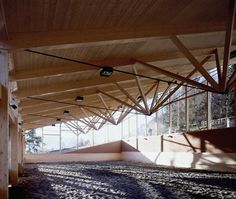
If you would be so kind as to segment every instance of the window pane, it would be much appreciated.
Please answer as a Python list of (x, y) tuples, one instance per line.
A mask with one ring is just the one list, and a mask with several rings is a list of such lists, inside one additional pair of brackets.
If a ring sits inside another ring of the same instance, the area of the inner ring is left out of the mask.
[(160, 134), (164, 134), (169, 133), (169, 107), (167, 106), (162, 107), (159, 111), (158, 109), (158, 125), (159, 125), (158, 129), (160, 133)]
[(203, 93), (189, 98), (189, 127), (190, 131), (198, 130), (202, 130), (207, 129), (207, 97), (206, 93)]
[(224, 94), (220, 94), (212, 93), (211, 104), (211, 110), (212, 114), (211, 115), (212, 119), (211, 124), (212, 124), (212, 128), (223, 128), (230, 127), (234, 126), (234, 92), (232, 91), (227, 92), (229, 93)]

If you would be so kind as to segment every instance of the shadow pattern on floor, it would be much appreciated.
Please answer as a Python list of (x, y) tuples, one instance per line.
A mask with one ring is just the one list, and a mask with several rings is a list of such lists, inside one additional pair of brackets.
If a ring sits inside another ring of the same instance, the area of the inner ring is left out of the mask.
[(140, 199), (145, 198), (156, 199), (176, 199), (199, 198), (203, 199), (210, 198), (236, 198), (236, 173), (231, 173), (199, 171), (188, 169), (179, 169), (167, 168), (154, 165), (120, 161), (108, 161), (106, 162), (87, 162), (47, 164), (31, 164), (25, 165), (24, 172), (25, 176), (21, 178), (17, 186), (23, 196), (22, 198), (29, 199), (39, 199), (94, 198), (119, 198)]

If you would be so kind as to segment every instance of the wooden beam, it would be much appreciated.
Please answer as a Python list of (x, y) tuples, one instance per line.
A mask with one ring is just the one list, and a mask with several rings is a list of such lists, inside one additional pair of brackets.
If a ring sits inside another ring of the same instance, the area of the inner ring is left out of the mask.
[(152, 101), (150, 108), (151, 111), (153, 107), (156, 102), (157, 102), (158, 92), (159, 83), (161, 82), (157, 81), (156, 88), (154, 92), (153, 98)]
[[(78, 60), (74, 59), (70, 59), (72, 60), (65, 60), (69, 63), (66, 63), (62, 65), (49, 65), (47, 68), (47, 65), (43, 67), (39, 66), (35, 69), (27, 69), (32, 67), (30, 66), (24, 68), (28, 68), (26, 69), (18, 71), (11, 71), (10, 73), (9, 80), (12, 81), (20, 81), (36, 79), (41, 78), (52, 77), (60, 75), (60, 76), (64, 75), (79, 74), (88, 71), (92, 72), (95, 71), (99, 70), (99, 68), (76, 62)], [(127, 58), (125, 59), (115, 59), (111, 60), (93, 61), (88, 62), (102, 67), (104, 64), (108, 65), (112, 67), (129, 65), (133, 63), (132, 59)], [(44, 57), (46, 58), (51, 55), (53, 56), (55, 54), (47, 54), (43, 55), (39, 54), (35, 54), (36, 56), (40, 58)], [(150, 60), (155, 60), (153, 56), (149, 56), (151, 57), (146, 57), (144, 58)], [(56, 60), (61, 60), (60, 58), (56, 58), (50, 57), (51, 59)], [(68, 57), (58, 56), (62, 58), (66, 58), (65, 59)], [(27, 53), (34, 53), (32, 52), (24, 52)]]
[[(59, 75), (71, 75), (72, 73), (76, 73), (78, 74), (85, 71), (90, 71), (97, 70), (97, 68), (91, 67), (86, 66), (81, 64), (75, 63), (71, 64), (70, 61), (68, 64), (58, 65), (51, 65), (47, 67), (46, 66), (42, 67), (40, 65), (35, 69), (29, 69), (31, 66), (24, 67), (28, 69), (18, 71), (14, 71), (10, 72), (10, 76), (9, 77), (10, 81), (21, 81), (40, 78), (51, 77)], [(169, 59), (169, 60), (178, 59), (182, 59), (184, 58), (182, 53), (178, 52), (159, 52), (159, 53), (144, 55), (146, 56), (139, 56), (139, 59), (145, 62), (152, 62), (161, 61)], [(92, 61), (92, 63), (100, 65), (106, 65), (114, 67), (120, 67), (133, 64), (133, 63), (132, 59), (128, 58), (124, 59), (116, 59), (97, 61)], [(194, 56), (199, 56), (211, 54), (212, 48), (204, 48), (198, 49), (200, 48), (196, 49), (192, 49), (191, 51)], [(218, 47), (218, 51), (223, 52), (223, 47), (221, 46), (217, 46)], [(94, 44), (95, 47), (99, 44)], [(216, 47), (216, 46), (212, 46), (213, 48)], [(89, 44), (86, 45), (89, 46)]]
[[(151, 113), (152, 113), (156, 112), (158, 108), (162, 106), (177, 90), (181, 87), (181, 85), (177, 85), (162, 101), (161, 97), (151, 111)], [(193, 74), (197, 72), (197, 69), (194, 69), (194, 70), (189, 73), (189, 75), (185, 78), (189, 78), (187, 79), (191, 78), (191, 76), (195, 75)], [(167, 88), (169, 90), (168, 88), (170, 88), (170, 84)]]
[(137, 75), (138, 75), (138, 72), (134, 64), (133, 66), (133, 70), (136, 75), (135, 78), (138, 86), (139, 92), (142, 98), (142, 100), (144, 104), (146, 112), (149, 116), (150, 112), (147, 102), (146, 97), (143, 90), (140, 79)]
[[(122, 121), (123, 121), (123, 120), (133, 109), (128, 107), (126, 111), (125, 112), (125, 107), (123, 107), (123, 112), (121, 112), (120, 116), (117, 121), (117, 125), (118, 124)], [(156, 83), (152, 85), (145, 93), (145, 95), (147, 95), (155, 88), (156, 84)], [(140, 98), (138, 101), (138, 104), (141, 100)]]
[(22, 133), (22, 129), (17, 129), (19, 130), (17, 134), (18, 136), (17, 148), (18, 156), (18, 171), (19, 175), (23, 174), (23, 168), (24, 152), (23, 144), (24, 140), (24, 137)]
[[(71, 113), (70, 115), (72, 118), (73, 119), (77, 121), (78, 122), (80, 122), (84, 124), (89, 127), (90, 127), (94, 129), (96, 129), (94, 125), (89, 121), (91, 120), (87, 121), (84, 117), (83, 119), (79, 119), (73, 115)], [(78, 126), (78, 124), (73, 122), (73, 121), (70, 122), (74, 123), (75, 126)], [(87, 119), (89, 119), (88, 116)]]
[(19, 149), (17, 148), (18, 144), (18, 123), (15, 123), (11, 122), (10, 125), (10, 134), (11, 152), (11, 164), (9, 176), (10, 184), (12, 185), (16, 185), (18, 182), (18, 151)]
[(0, 82), (0, 101), (2, 98), (2, 84)]
[(157, 102), (153, 107), (151, 110), (151, 114), (155, 112), (156, 112), (156, 111), (158, 108), (160, 103), (164, 98), (170, 89), (171, 89), (172, 85), (173, 84), (168, 84), (166, 89), (165, 90), (162, 94), (160, 98), (159, 98)]
[(126, 97), (130, 100), (138, 107), (142, 110), (145, 111), (145, 110), (139, 103), (131, 94), (130, 96), (130, 93), (125, 90), (121, 85), (116, 82), (115, 85), (116, 83), (116, 85), (122, 93), (126, 95)]
[(217, 83), (209, 74), (204, 68), (201, 63), (198, 62), (198, 61), (184, 45), (177, 37), (178, 36), (173, 35), (171, 36), (170, 37), (171, 40), (176, 46), (186, 57), (193, 65), (202, 75), (212, 86), (215, 90), (219, 90), (219, 87)]
[(5, 51), (1, 51), (0, 56), (0, 83), (2, 86), (2, 97), (0, 101), (0, 139), (0, 190), (0, 198), (3, 199), (7, 199), (8, 197), (8, 192), (9, 176), (8, 172), (9, 172), (8, 168), (8, 164), (10, 155), (8, 154), (9, 136), (9, 128), (8, 101), (8, 55)]
[(93, 67), (89, 67), (85, 65), (77, 64), (70, 65), (66, 64), (67, 65), (52, 66), (44, 68), (45, 67), (39, 67), (38, 69), (30, 70), (29, 69), (17, 72), (11, 72), (9, 78), (10, 81), (20, 81), (34, 79), (39, 78), (43, 78), (56, 76), (61, 75), (66, 75), (73, 74), (77, 73), (78, 74), (82, 72), (89, 71), (98, 70), (98, 69)]
[(221, 91), (225, 91), (226, 87), (226, 83), (227, 75), (228, 66), (230, 54), (231, 45), (232, 41), (232, 37), (234, 25), (235, 14), (236, 6), (236, 1), (234, 0), (228, 0), (229, 3), (228, 10), (229, 8), (227, 24), (225, 38), (224, 54), (223, 63), (223, 68), (222, 75), (221, 88), (220, 86)]
[(220, 84), (222, 82), (221, 77), (221, 66), (219, 56), (218, 49), (217, 48), (212, 52), (214, 52), (216, 61), (216, 65), (218, 78), (218, 83)]
[(185, 34), (196, 33), (211, 32), (220, 31), (224, 29), (223, 25), (218, 24), (214, 26), (213, 24), (209, 22), (210, 23), (203, 26), (181, 25), (165, 25), (161, 28), (147, 27), (119, 29), (115, 31), (111, 28), (106, 28), (85, 30), (63, 31), (27, 32), (23, 32), (9, 33), (9, 40), (3, 39), (0, 41), (5, 43), (13, 49), (28, 48), (47, 46), (51, 46), (67, 44), (65, 45), (68, 46), (68, 44), (97, 42), (123, 40), (133, 40), (139, 38), (145, 38), (154, 37), (167, 36), (173, 34)]
[(133, 109), (128, 107), (124, 107), (126, 106), (122, 107), (122, 111), (117, 121), (117, 125), (118, 124), (123, 121), (123, 120)]
[(96, 126), (93, 124), (91, 119), (90, 119), (88, 114), (85, 109), (81, 107), (82, 112), (86, 115), (84, 116), (90, 121), (87, 121), (84, 117), (84, 119), (86, 122), (82, 121), (81, 119), (77, 121), (80, 121), (86, 124), (87, 123), (87, 125), (96, 130), (97, 130)]
[(98, 90), (98, 93), (101, 93), (106, 96), (109, 97), (114, 100), (130, 108), (135, 109), (135, 110), (144, 114), (146, 114), (146, 112), (144, 112), (140, 109), (134, 105), (131, 105), (125, 101), (124, 101), (109, 94), (101, 90)]
[[(77, 134), (77, 132), (72, 128), (75, 128), (75, 127), (70, 124), (69, 124), (66, 122), (64, 122), (65, 126), (70, 130), (71, 130), (71, 132), (75, 134), (76, 136)], [(79, 131), (84, 133), (84, 131), (80, 128), (81, 131)], [(76, 129), (77, 129), (78, 128), (76, 128)]]
[[(106, 113), (108, 112), (103, 113), (105, 112), (99, 109), (97, 109), (98, 112), (105, 118), (107, 118), (105, 119), (111, 123), (111, 124), (116, 125), (115, 119), (114, 122), (113, 119), (110, 118), (109, 114)], [(113, 117), (113, 116), (112, 115), (112, 117)]]
[(101, 100), (103, 104), (106, 109), (106, 110), (109, 115), (110, 119), (114, 125), (115, 124), (116, 124), (115, 120), (113, 116), (110, 112), (109, 108), (102, 95), (98, 93), (97, 95), (98, 95)]
[(161, 73), (177, 80), (179, 80), (183, 82), (191, 85), (203, 90), (214, 92), (217, 91), (211, 87), (208, 86), (203, 84), (190, 79), (184, 77), (179, 75), (165, 70), (153, 65), (140, 61), (141, 60), (136, 60), (136, 62), (148, 67), (152, 69), (157, 72)]
[(98, 127), (97, 130), (99, 130), (104, 126), (107, 121), (105, 120), (103, 120)]
[[(0, 0), (0, 36), (3, 40), (7, 40), (9, 39), (9, 35), (7, 27), (6, 19), (5, 14), (4, 4), (3, 0)], [(4, 48), (8, 45), (4, 46), (2, 45), (5, 43), (1, 43), (1, 46)]]
[[(67, 92), (50, 95), (42, 96), (40, 98), (51, 100), (66, 101), (73, 100), (73, 102), (75, 98), (78, 94), (78, 91), (69, 91)], [(27, 98), (22, 98), (19, 104), (22, 109), (30, 107), (34, 107), (40, 105), (49, 105), (53, 103), (51, 102), (41, 101), (37, 101)], [(95, 87), (91, 87), (93, 88), (88, 88), (80, 89), (79, 92), (80, 95), (85, 97), (89, 100), (96, 96), (96, 92), (97, 88)], [(137, 87), (136, 82), (132, 81), (134, 82), (126, 82), (122, 83), (122, 87), (128, 91), (128, 92), (132, 92)], [(117, 86), (116, 86), (113, 84), (109, 85), (105, 86), (107, 87), (102, 88), (103, 91), (108, 92), (118, 91)], [(145, 85), (149, 86), (153, 82), (147, 81), (146, 80)]]
[(96, 112), (91, 110), (91, 109), (84, 107), (84, 109), (93, 114), (103, 119), (112, 123), (112, 122), (107, 119), (107, 118), (100, 114), (96, 113)]
[[(96, 87), (100, 85), (105, 85), (114, 84), (115, 82), (130, 81), (130, 82), (134, 81), (133, 76), (134, 75), (122, 74), (122, 75), (119, 73), (112, 75), (112, 78), (106, 78), (98, 76), (97, 76), (90, 81), (87, 80), (89, 79), (82, 79), (79, 81), (74, 81), (69, 83), (65, 83), (63, 82), (52, 85), (43, 85), (35, 87), (31, 87), (31, 89), (22, 89), (14, 92), (13, 94), (20, 98), (23, 98), (29, 96), (37, 96), (41, 95), (46, 94), (50, 95), (58, 93), (64, 93), (68, 91), (74, 91), (82, 89), (91, 89), (92, 87)], [(142, 74), (148, 76), (153, 74), (149, 71), (142, 71), (143, 73)]]

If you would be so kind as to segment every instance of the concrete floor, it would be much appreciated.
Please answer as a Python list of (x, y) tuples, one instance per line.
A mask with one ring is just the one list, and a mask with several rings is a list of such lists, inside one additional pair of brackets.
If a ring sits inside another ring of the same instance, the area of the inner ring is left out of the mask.
[(171, 199), (199, 198), (203, 199), (208, 198), (236, 198), (236, 173), (227, 173), (200, 171), (184, 169), (173, 169), (144, 164), (119, 161), (111, 161), (107, 162), (99, 162), (48, 164), (31, 164), (25, 165), (24, 176), (20, 179), (20, 183), (16, 188), (12, 189), (11, 198), (41, 199), (88, 198), (129, 198), (136, 199), (148, 198), (152, 199), (156, 198)]

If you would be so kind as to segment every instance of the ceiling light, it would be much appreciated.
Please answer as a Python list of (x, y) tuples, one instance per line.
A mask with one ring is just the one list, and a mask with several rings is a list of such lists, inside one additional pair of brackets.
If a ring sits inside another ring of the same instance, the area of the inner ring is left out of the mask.
[(55, 126), (55, 124), (52, 124), (52, 126)]
[(104, 66), (100, 72), (100, 75), (106, 77), (107, 77), (111, 76), (113, 72), (113, 68), (111, 67), (105, 66), (105, 68)]
[(142, 98), (142, 96), (138, 96), (137, 99), (137, 100), (141, 100)]
[(14, 110), (18, 108), (17, 107), (15, 104), (13, 104), (9, 106), (12, 107)]
[(230, 59), (235, 58), (236, 56), (236, 50), (234, 50), (230, 52)]
[(82, 96), (77, 96), (75, 99), (76, 102), (80, 102), (84, 100), (84, 97)]
[(59, 118), (57, 118), (56, 121), (61, 121), (61, 119)]
[(69, 111), (67, 110), (66, 109), (63, 113), (63, 115), (69, 115)]
[(120, 105), (116, 108), (119, 110), (122, 109), (122, 105)]

